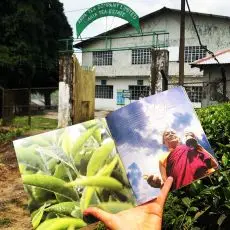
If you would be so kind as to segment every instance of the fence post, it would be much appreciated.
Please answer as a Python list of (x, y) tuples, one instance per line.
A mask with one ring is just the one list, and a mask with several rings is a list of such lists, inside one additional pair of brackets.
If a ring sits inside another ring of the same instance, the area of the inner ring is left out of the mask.
[(3, 118), (4, 104), (4, 88), (0, 86), (1, 93), (0, 98), (1, 99), (0, 104), (1, 105), (0, 112), (0, 118)]
[[(166, 90), (168, 87), (168, 81), (167, 76), (168, 78), (169, 57), (169, 53), (168, 50), (153, 49), (152, 52), (151, 74), (151, 93), (152, 95), (158, 92)], [(161, 76), (160, 78), (159, 74), (160, 72)]]
[(222, 66), (221, 68), (222, 81), (223, 85), (223, 101), (226, 102), (227, 101), (226, 88), (227, 87), (226, 84), (226, 72), (224, 68)]
[[(92, 119), (94, 119), (95, 101), (95, 69), (93, 68), (88, 68), (86, 69), (81, 66), (80, 65), (76, 57), (76, 56), (73, 55), (73, 64), (74, 62), (73, 71), (73, 92), (72, 97), (73, 95), (72, 105), (73, 107), (72, 112), (72, 120), (74, 124), (86, 121)], [(86, 90), (87, 87), (87, 92)]]
[(14, 100), (14, 96), (13, 92), (12, 92), (8, 90), (4, 90), (3, 101), (4, 99), (3, 106), (4, 104), (3, 110), (3, 114), (2, 125), (8, 125), (12, 122), (13, 118), (13, 108)]
[(71, 101), (71, 95), (72, 91), (71, 86), (72, 88), (73, 68), (73, 64), (72, 55), (66, 54), (68, 55), (62, 56), (59, 59), (59, 95), (58, 116), (58, 126), (59, 128), (68, 126), (68, 125), (72, 123), (71, 120), (71, 108), (72, 110)]
[(156, 91), (156, 86), (158, 74), (157, 67), (157, 50), (153, 49), (151, 51), (152, 60), (151, 67), (151, 95), (154, 95)]

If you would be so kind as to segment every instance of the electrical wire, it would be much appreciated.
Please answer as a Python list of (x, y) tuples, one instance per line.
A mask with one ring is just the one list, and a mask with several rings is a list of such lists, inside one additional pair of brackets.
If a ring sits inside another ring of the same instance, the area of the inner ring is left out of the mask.
[(220, 79), (219, 83), (216, 84), (218, 84), (222, 83), (223, 85), (223, 98), (225, 102), (227, 100), (226, 93), (226, 71), (224, 67), (218, 60), (213, 52), (208, 49), (202, 44), (199, 33), (198, 32), (194, 19), (191, 13), (190, 7), (188, 1), (189, 0), (185, 0), (189, 11), (189, 14), (191, 18), (196, 34), (197, 35), (200, 46), (210, 54), (211, 54), (211, 55), (215, 61), (216, 61), (220, 68), (222, 79)]
[(90, 8), (83, 8), (79, 9), (72, 10), (66, 11), (63, 12), (65, 13), (71, 13), (80, 11), (84, 10), (88, 10)]
[(191, 12), (189, 2), (188, 4), (188, 0), (186, 0), (186, 4), (188, 8), (189, 14), (193, 24), (198, 40), (201, 47), (210, 54), (211, 54), (211, 55), (218, 64), (220, 65), (220, 63), (213, 52), (208, 49), (207, 48), (207, 47), (202, 44), (201, 39), (199, 33), (197, 29), (197, 27)]

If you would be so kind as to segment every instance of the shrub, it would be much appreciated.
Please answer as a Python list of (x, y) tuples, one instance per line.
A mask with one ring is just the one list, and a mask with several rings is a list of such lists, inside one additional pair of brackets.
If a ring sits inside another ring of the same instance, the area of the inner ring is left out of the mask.
[(208, 139), (216, 155), (221, 168), (221, 169), (210, 176), (201, 180), (195, 182), (189, 186), (174, 192), (169, 195), (166, 205), (164, 215), (164, 220), (163, 229), (229, 229), (230, 223), (230, 146), (229, 142), (230, 138), (230, 104), (228, 103), (218, 105), (200, 109), (197, 112)]
[(24, 130), (21, 128), (0, 128), (0, 143), (1, 143), (12, 140), (13, 139), (16, 137), (21, 136), (23, 134)]

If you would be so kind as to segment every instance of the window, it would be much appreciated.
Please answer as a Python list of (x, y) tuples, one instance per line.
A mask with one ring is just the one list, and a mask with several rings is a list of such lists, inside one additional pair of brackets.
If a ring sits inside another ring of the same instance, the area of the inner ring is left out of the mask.
[(149, 96), (150, 88), (149, 86), (142, 86), (138, 85), (132, 86), (133, 85), (129, 86), (129, 90), (131, 93), (131, 100), (137, 100), (141, 97), (144, 97)]
[(99, 66), (108, 65), (112, 65), (112, 51), (95, 51), (97, 52), (93, 52), (93, 65)]
[(143, 80), (137, 80), (137, 85), (142, 85), (143, 87)]
[(101, 85), (106, 85), (107, 84), (107, 80), (101, 80)]
[(185, 62), (186, 62), (190, 63), (194, 61), (202, 58), (206, 56), (206, 50), (200, 46), (186, 46), (185, 49)]
[(98, 98), (112, 99), (113, 97), (113, 86), (111, 85), (96, 85), (95, 93), (95, 97)]
[(132, 64), (147, 64), (151, 63), (151, 49), (149, 48), (140, 48), (142, 49), (138, 49), (132, 50)]
[(185, 88), (189, 97), (192, 103), (193, 102), (201, 102), (202, 98), (202, 86), (189, 86), (185, 87)]

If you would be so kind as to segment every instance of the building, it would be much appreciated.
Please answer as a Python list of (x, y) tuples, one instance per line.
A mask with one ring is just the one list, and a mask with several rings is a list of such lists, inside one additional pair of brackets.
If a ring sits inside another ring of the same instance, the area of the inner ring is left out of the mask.
[(203, 89), (202, 106), (206, 106), (229, 100), (230, 98), (230, 49), (223, 49), (225, 50), (216, 51), (218, 52), (214, 53), (215, 58), (211, 55), (195, 61), (191, 63), (191, 67), (196, 67), (203, 71), (203, 82), (204, 80)]
[[(178, 82), (179, 66), (180, 15), (180, 10), (170, 9), (165, 7), (159, 10), (140, 18), (140, 23), (142, 30), (142, 34), (137, 34), (132, 26), (128, 23), (118, 27), (99, 35), (83, 41), (74, 46), (82, 50), (82, 66), (96, 66), (96, 99), (95, 104), (97, 109), (113, 110), (140, 98), (140, 97), (148, 95), (150, 87), (151, 47), (156, 46), (169, 49), (169, 64), (168, 77), (170, 85)], [(190, 98), (196, 107), (201, 107), (203, 83), (203, 72), (196, 68), (191, 68), (190, 63), (206, 56), (206, 50), (200, 47), (189, 13), (186, 11), (185, 22), (185, 86)], [(209, 50), (215, 51), (230, 46), (230, 17), (193, 12), (192, 14), (202, 41), (203, 45), (207, 46)], [(130, 99), (121, 97), (124, 89), (128, 98), (130, 92)]]

